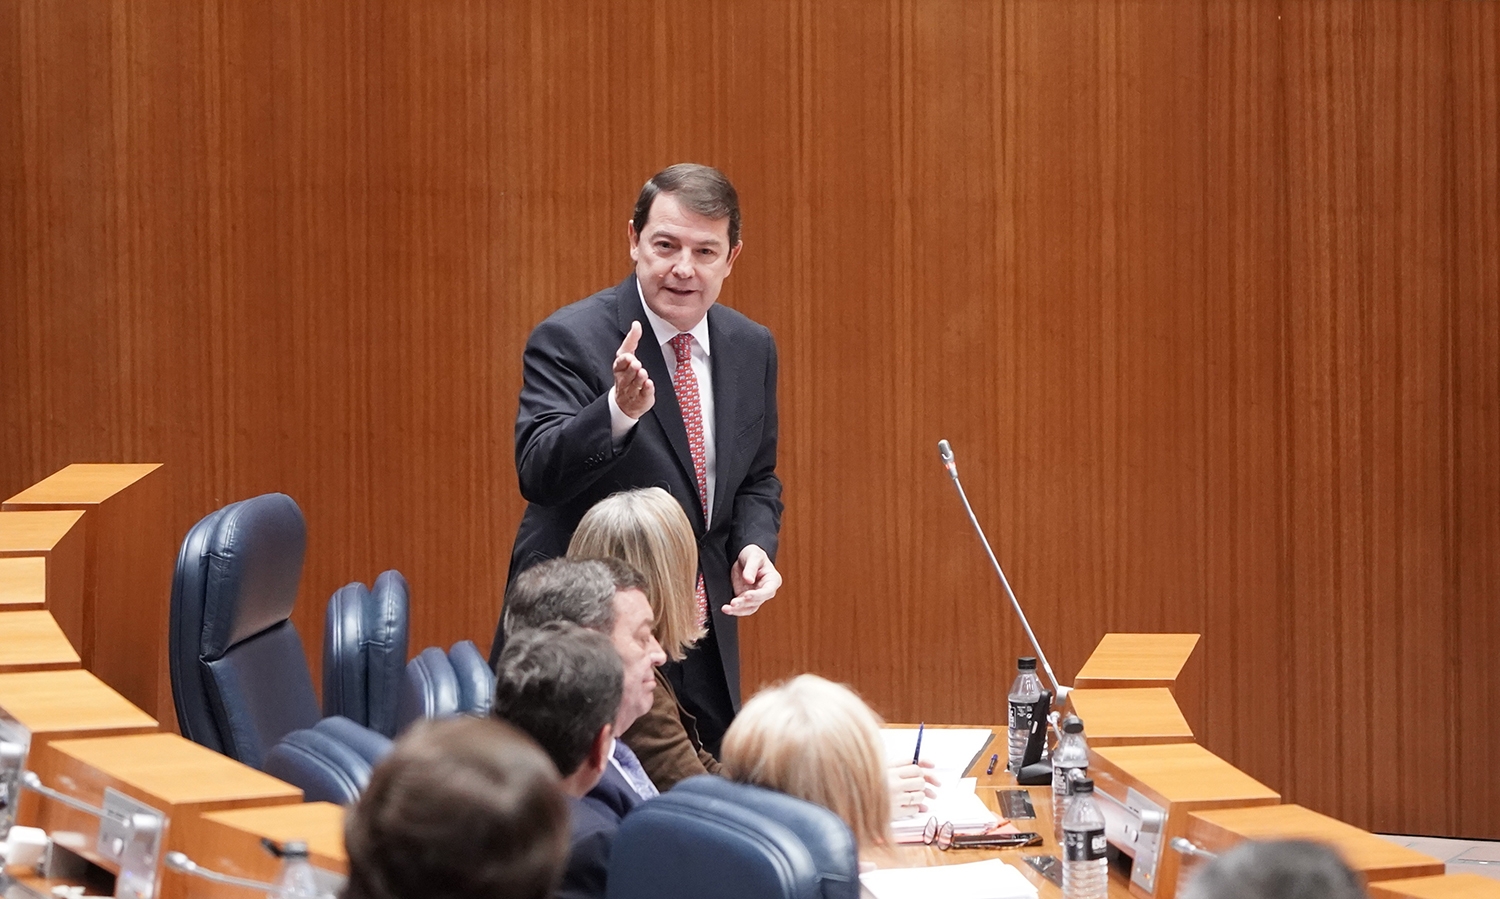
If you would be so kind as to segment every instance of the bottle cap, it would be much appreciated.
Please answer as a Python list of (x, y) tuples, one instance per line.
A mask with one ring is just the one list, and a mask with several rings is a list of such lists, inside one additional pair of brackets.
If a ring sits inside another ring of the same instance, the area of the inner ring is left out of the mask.
[(1094, 783), (1091, 779), (1085, 778), (1072, 782), (1071, 791), (1072, 795), (1087, 794), (1091, 794), (1094, 790)]
[(308, 845), (305, 841), (296, 840), (283, 843), (281, 847), (281, 853), (284, 858), (300, 858), (304, 859), (308, 858), (310, 853)]
[(1020, 657), (1018, 660), (1018, 669), (1022, 671), (1031, 670), (1035, 670), (1037, 666), (1037, 661), (1035, 657)]
[(1079, 734), (1084, 732), (1084, 725), (1080, 718), (1075, 715), (1070, 714), (1063, 719), (1062, 725), (1062, 729), (1065, 733), (1074, 734)]

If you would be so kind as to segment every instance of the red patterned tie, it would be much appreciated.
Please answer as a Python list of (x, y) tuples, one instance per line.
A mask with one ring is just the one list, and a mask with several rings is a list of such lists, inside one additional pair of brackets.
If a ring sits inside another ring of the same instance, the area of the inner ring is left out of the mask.
[[(674, 386), (686, 431), (701, 505), (706, 523), (709, 517), (706, 460), (702, 416), (697, 380), (691, 365), (692, 334), (680, 333), (670, 340), (676, 359)], [(704, 581), (700, 571), (696, 586), (695, 596), (697, 601), (699, 625), (703, 626), (708, 621), (708, 605)]]

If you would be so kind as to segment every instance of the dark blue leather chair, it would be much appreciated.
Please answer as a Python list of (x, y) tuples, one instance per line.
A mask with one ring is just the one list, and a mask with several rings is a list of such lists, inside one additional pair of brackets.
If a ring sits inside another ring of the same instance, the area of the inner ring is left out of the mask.
[[(322, 718), (299, 636), (289, 619), (297, 593), (306, 543), (305, 522), (294, 500), (282, 494), (269, 494), (229, 505), (205, 517), (188, 532), (179, 555), (172, 590), (169, 635), (169, 666), (179, 727), (184, 737), (262, 770), (272, 750), (291, 733), (316, 727)], [(350, 779), (368, 781), (368, 769), (389, 747), (389, 740), (350, 723), (322, 725), (330, 739), (357, 732), (357, 741), (343, 740), (344, 746), (364, 758), (367, 764), (346, 771)], [(295, 772), (282, 771), (283, 778), (300, 787)]]
[(487, 715), (492, 704), (496, 676), (473, 642), (465, 640), (454, 644), (446, 654), (438, 647), (428, 647), (407, 663), (397, 714), (398, 730), (404, 729), (417, 719), (448, 717), (463, 714), (481, 717)]
[(607, 899), (686, 899), (711, 895), (719, 899), (858, 899), (859, 891), (857, 846), (848, 826), (828, 809), (781, 793), (706, 775), (684, 781), (665, 794), (640, 805), (624, 819), (612, 845), (607, 890)]
[(409, 592), (407, 582), (399, 572), (391, 569), (378, 576), (372, 590), (355, 581), (337, 590), (326, 608), (323, 653), (323, 713), (327, 716), (342, 716), (389, 737), (396, 735), (398, 706), (404, 682), (409, 644)]

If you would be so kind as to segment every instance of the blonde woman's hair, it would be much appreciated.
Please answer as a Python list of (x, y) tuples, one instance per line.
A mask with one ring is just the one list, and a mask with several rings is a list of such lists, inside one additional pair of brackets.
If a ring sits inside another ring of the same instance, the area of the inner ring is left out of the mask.
[(862, 850), (891, 842), (889, 827), (891, 812), (879, 717), (849, 688), (814, 675), (806, 674), (762, 691), (746, 703), (729, 728), (722, 743), (723, 775), (733, 780), (774, 789), (829, 808), (848, 824)]
[(680, 662), (690, 647), (705, 635), (705, 629), (699, 626), (695, 591), (698, 572), (698, 552), (692, 526), (679, 503), (666, 491), (656, 486), (616, 493), (598, 502), (584, 515), (571, 540), (567, 554), (570, 559), (611, 558), (623, 561), (644, 574), (654, 619), (653, 633), (670, 659)]

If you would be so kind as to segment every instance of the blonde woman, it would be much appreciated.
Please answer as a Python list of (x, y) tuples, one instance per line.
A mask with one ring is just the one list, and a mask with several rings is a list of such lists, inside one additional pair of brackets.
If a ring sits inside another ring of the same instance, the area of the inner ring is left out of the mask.
[[(616, 493), (597, 503), (584, 515), (569, 544), (569, 558), (615, 558), (643, 573), (654, 618), (654, 635), (671, 661), (682, 661), (688, 649), (706, 633), (700, 625), (694, 593), (698, 568), (697, 547), (692, 527), (680, 504), (659, 486)], [(699, 774), (719, 772), (719, 762), (703, 748), (693, 716), (683, 708), (661, 667), (655, 669), (656, 686), (651, 709), (621, 736), (658, 789), (664, 792), (683, 779)]]
[(762, 691), (746, 703), (724, 737), (722, 774), (732, 780), (767, 787), (823, 806), (834, 812), (851, 828), (862, 857), (875, 848), (890, 844), (891, 799), (887, 783), (888, 771), (879, 734), (880, 719), (851, 689), (812, 674), (805, 674)]

